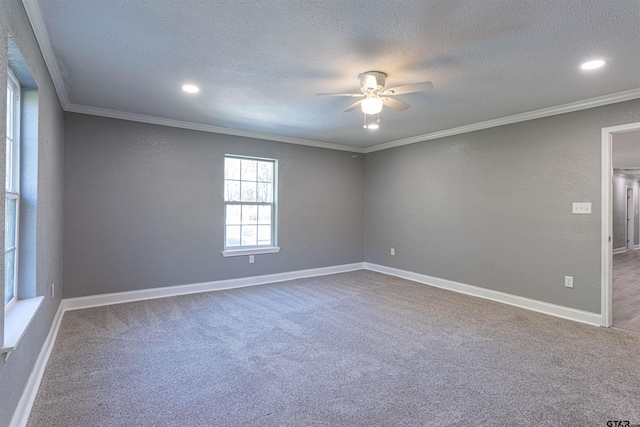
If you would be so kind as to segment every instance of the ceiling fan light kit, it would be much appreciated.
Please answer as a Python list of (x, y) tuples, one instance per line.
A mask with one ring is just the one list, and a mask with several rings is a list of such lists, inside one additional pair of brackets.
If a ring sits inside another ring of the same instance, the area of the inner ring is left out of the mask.
[(362, 100), (361, 105), (362, 112), (365, 114), (374, 115), (380, 113), (383, 107), (383, 102), (378, 96), (372, 96)]
[(379, 127), (380, 120), (379, 116), (375, 123), (367, 125), (367, 115), (375, 115), (380, 113), (384, 106), (394, 109), (398, 111), (403, 111), (410, 107), (408, 104), (394, 98), (394, 96), (425, 91), (433, 88), (433, 84), (429, 81), (400, 86), (388, 89), (385, 88), (387, 74), (379, 71), (368, 71), (359, 75), (361, 93), (317, 93), (318, 96), (335, 96), (362, 97), (364, 98), (353, 103), (343, 110), (343, 112), (353, 111), (359, 107), (364, 115), (364, 128), (375, 129)]

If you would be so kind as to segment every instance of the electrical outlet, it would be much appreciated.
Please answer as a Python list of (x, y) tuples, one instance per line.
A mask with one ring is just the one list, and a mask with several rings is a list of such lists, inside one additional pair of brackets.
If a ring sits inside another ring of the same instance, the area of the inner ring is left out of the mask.
[(573, 277), (571, 276), (565, 276), (565, 287), (572, 288), (573, 288)]
[(250, 255), (249, 258), (249, 263), (252, 264), (254, 263), (254, 255)]
[(393, 248), (390, 249), (390, 254), (391, 256), (395, 256), (395, 249)]
[(51, 297), (53, 298), (55, 295), (55, 283), (52, 283), (51, 286)]

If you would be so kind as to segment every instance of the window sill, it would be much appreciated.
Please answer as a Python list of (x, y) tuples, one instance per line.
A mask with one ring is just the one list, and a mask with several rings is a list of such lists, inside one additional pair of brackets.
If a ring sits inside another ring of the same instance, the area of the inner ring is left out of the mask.
[(4, 322), (4, 342), (2, 348), (2, 354), (6, 354), (14, 350), (18, 345), (44, 299), (44, 296), (20, 300), (14, 302), (5, 313)]
[(228, 250), (222, 251), (223, 257), (227, 257), (242, 256), (264, 254), (273, 253), (277, 253), (280, 251), (280, 247), (267, 247), (265, 248), (239, 249), (237, 250)]

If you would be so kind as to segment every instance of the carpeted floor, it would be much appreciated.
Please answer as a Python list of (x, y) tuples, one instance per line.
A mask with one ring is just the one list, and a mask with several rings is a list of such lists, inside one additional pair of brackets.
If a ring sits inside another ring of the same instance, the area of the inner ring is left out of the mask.
[(161, 299), (66, 312), (29, 420), (29, 426), (390, 426), (506, 425), (605, 426), (608, 420), (626, 420), (640, 424), (640, 335), (589, 326), (368, 271), (348, 273), (233, 290)]

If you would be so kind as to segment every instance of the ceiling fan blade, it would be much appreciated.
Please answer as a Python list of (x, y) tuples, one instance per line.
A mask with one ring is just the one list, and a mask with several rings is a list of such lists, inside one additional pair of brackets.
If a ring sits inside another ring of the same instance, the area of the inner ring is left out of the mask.
[(382, 95), (398, 95), (417, 92), (427, 91), (433, 88), (433, 84), (429, 81), (405, 85), (387, 89), (382, 92)]
[(401, 101), (391, 98), (382, 98), (383, 105), (384, 105), (398, 111), (403, 111), (409, 108), (411, 106)]
[(314, 95), (319, 96), (336, 96), (355, 97), (361, 97), (365, 95), (361, 93), (360, 94), (352, 93), (351, 93), (317, 93)]
[(359, 107), (362, 102), (362, 100), (360, 100), (352, 104), (343, 110), (342, 112), (347, 112), (352, 111)]

